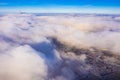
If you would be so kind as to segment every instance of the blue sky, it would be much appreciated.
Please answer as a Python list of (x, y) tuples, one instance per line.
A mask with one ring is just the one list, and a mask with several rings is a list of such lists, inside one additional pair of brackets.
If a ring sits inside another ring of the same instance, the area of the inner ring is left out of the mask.
[(73, 12), (84, 13), (120, 13), (120, 0), (0, 0), (0, 10), (1, 12), (4, 11), (2, 12), (7, 11), (5, 12), (9, 11), (7, 12), (12, 11), (10, 12), (19, 11), (34, 12), (64, 12), (62, 13), (67, 12), (71, 12), (75, 13)]

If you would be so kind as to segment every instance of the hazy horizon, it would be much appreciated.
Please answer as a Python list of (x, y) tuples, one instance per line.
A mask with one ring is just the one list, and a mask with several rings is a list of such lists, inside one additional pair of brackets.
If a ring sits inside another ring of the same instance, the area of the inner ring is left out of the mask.
[(111, 1), (107, 0), (101, 1), (85, 0), (79, 1), (81, 0), (64, 0), (66, 1), (62, 0), (57, 1), (55, 0), (29, 0), (31, 1), (23, 0), (19, 1), (15, 0), (0, 0), (0, 12), (22, 12), (20, 11), (24, 12), (28, 12), (43, 13), (98, 13), (105, 14), (103, 13), (108, 14), (120, 14), (120, 1), (118, 0), (109, 0)]

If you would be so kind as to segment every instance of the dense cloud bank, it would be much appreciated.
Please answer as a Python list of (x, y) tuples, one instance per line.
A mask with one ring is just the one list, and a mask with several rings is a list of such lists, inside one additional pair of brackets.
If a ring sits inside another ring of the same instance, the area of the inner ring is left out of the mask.
[(119, 74), (120, 76), (120, 16), (118, 15), (108, 15), (86, 14), (32, 14), (27, 14), (21, 13), (23, 14), (8, 14), (0, 15), (0, 44), (1, 42), (0, 49), (0, 80), (116, 80), (120, 79)]

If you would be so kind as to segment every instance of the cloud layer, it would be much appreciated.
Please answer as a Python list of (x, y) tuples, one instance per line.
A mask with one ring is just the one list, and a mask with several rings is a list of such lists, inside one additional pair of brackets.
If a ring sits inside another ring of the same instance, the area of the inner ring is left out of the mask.
[[(81, 79), (87, 80), (84, 75), (88, 75), (93, 74), (99, 78), (101, 76), (101, 72), (97, 72), (98, 69), (96, 61), (94, 64), (96, 65), (91, 65), (89, 61), (91, 57), (95, 59), (96, 60), (102, 56), (105, 58), (102, 60), (108, 63), (104, 65), (110, 64), (111, 66), (113, 63), (118, 66), (119, 60), (116, 56), (120, 56), (120, 49), (119, 51), (120, 45), (120, 16), (118, 15), (103, 15), (91, 14), (87, 15), (79, 14), (25, 14), (21, 13), (23, 14), (5, 14), (0, 16), (0, 43), (1, 41), (0, 50), (0, 79), (3, 80), (77, 80)], [(108, 53), (114, 56), (111, 57), (106, 56), (104, 55), (109, 55), (106, 53), (101, 51), (108, 51)], [(95, 72), (93, 69), (96, 68)], [(108, 60), (110, 63), (107, 62)], [(90, 71), (92, 70), (93, 72)]]

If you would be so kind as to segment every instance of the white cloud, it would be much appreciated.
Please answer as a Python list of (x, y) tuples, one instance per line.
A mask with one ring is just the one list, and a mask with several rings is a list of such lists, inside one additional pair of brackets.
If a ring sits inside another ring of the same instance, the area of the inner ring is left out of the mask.
[(47, 74), (47, 68), (45, 63), (44, 58), (43, 56), (38, 55), (38, 53), (32, 49), (32, 48), (27, 45), (23, 46), (22, 46), (14, 48), (12, 50), (0, 55), (0, 62), (1, 60), (0, 66), (1, 64), (0, 69), (0, 79), (3, 80), (37, 80), (39, 79), (44, 80)]
[[(114, 15), (108, 16), (104, 16), (92, 14), (90, 15), (71, 14), (65, 15), (64, 14), (60, 15), (50, 15), (48, 16), (44, 14), (37, 14), (39, 15), (31, 14), (7, 14), (5, 15), (0, 17), (0, 26), (1, 24), (0, 33), (0, 41), (2, 45), (0, 45), (0, 77), (1, 80), (44, 80), (48, 79), (53, 80), (73, 80), (74, 77), (75, 79), (75, 75), (74, 71), (76, 71), (76, 69), (78, 73), (88, 74), (87, 73), (91, 67), (90, 65), (86, 64), (87, 54), (77, 55), (73, 52), (68, 53), (55, 48), (55, 46), (48, 37), (56, 38), (61, 43), (70, 47), (74, 47), (78, 49), (89, 49), (93, 47), (100, 50), (106, 50), (111, 52), (115, 55), (120, 55), (120, 49), (119, 51), (120, 45), (120, 27), (119, 18), (120, 16), (112, 16)], [(80, 63), (76, 65), (75, 63)], [(76, 67), (79, 66), (79, 69)], [(43, 16), (38, 16), (41, 15)]]

